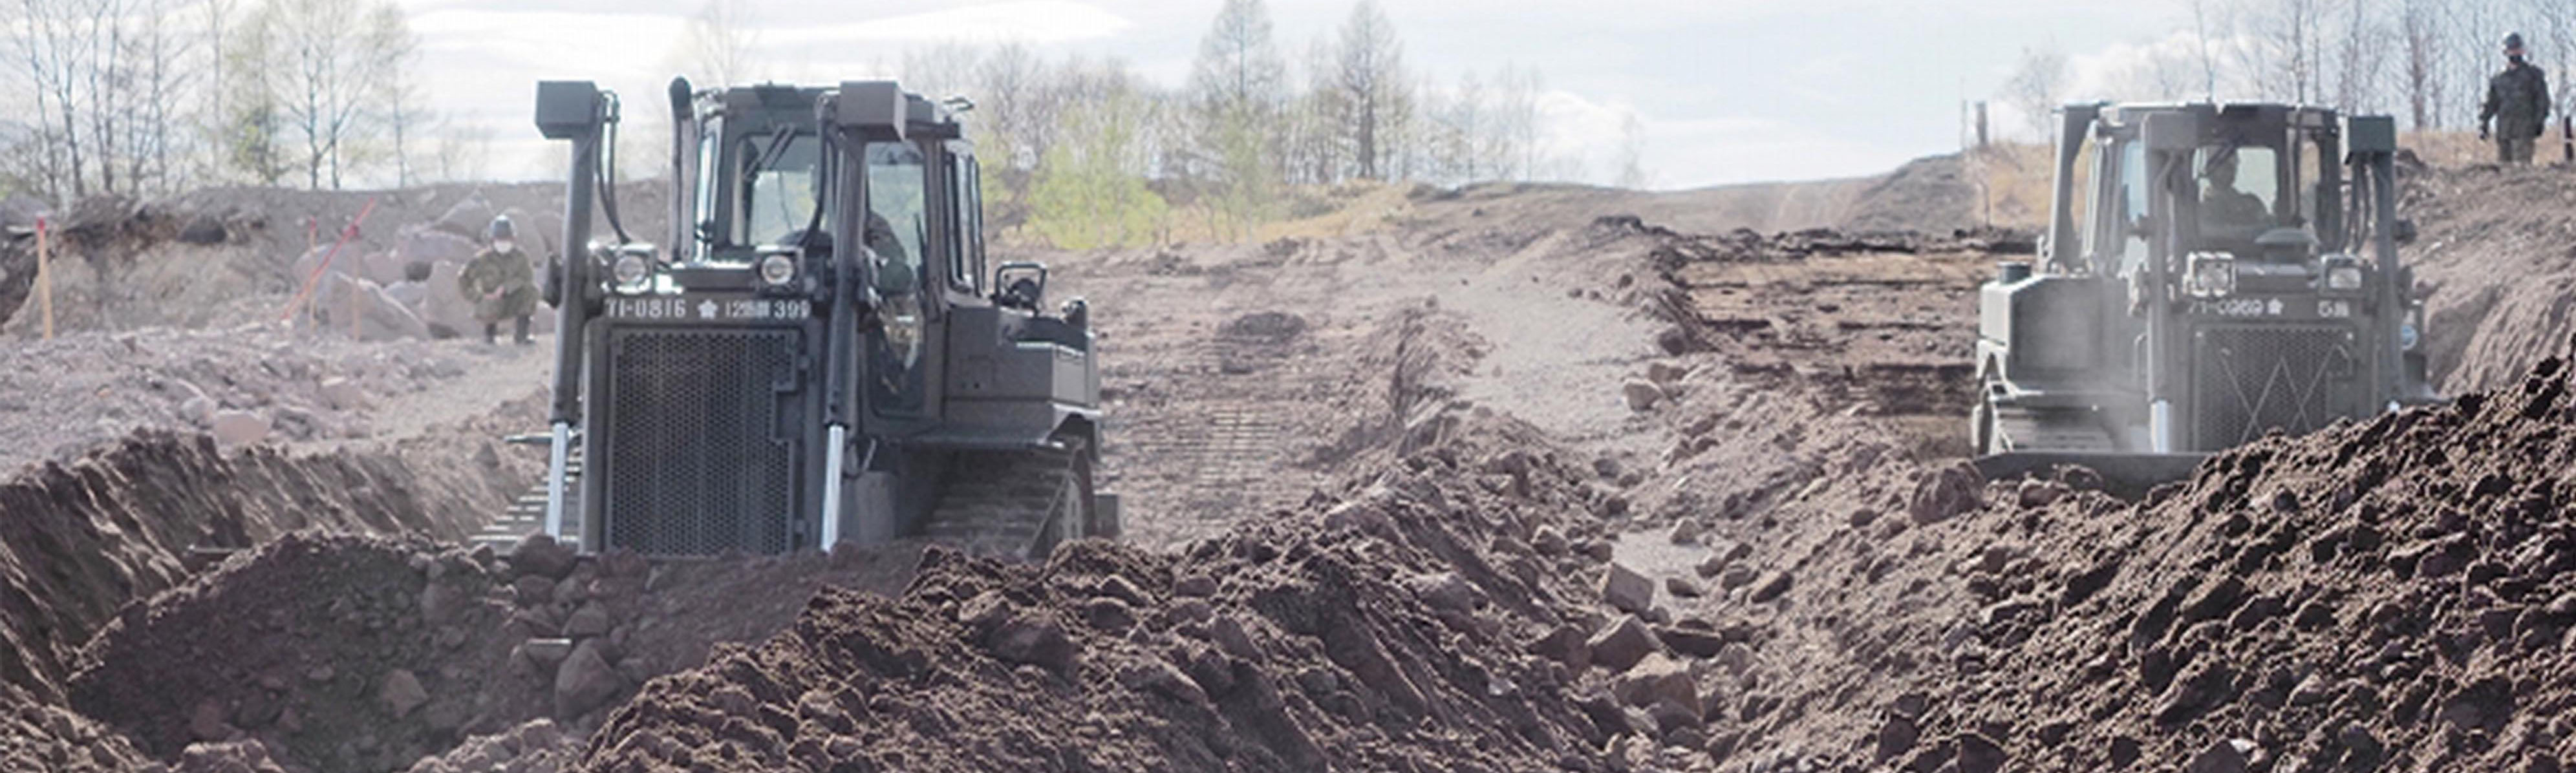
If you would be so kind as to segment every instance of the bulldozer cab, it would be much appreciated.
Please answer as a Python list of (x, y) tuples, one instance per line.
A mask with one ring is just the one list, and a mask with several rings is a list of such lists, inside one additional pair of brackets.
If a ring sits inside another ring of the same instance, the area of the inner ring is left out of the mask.
[[(962, 102), (938, 104), (889, 82), (848, 82), (826, 87), (767, 85), (701, 90), (675, 79), (668, 94), (673, 126), (668, 249), (633, 239), (621, 224), (601, 149), (615, 145), (617, 97), (580, 81), (539, 84), (538, 127), (574, 147), (565, 243), (593, 245), (587, 260), (566, 260), (551, 279), (563, 303), (544, 529), (593, 552), (620, 548), (653, 555), (769, 553), (925, 536), (984, 553), (1036, 557), (1063, 540), (1116, 534), (1115, 499), (1091, 486), (1100, 442), (1099, 381), (1085, 302), (1043, 310), (1046, 268), (1036, 264), (987, 265), (975, 151), (962, 132)], [(605, 244), (590, 239), (594, 197), (617, 239)]]
[(2012, 263), (1981, 289), (1977, 389), (1971, 432), (1980, 467), (1997, 476), (2062, 464), (2084, 464), (2133, 490), (2187, 473), (2200, 456), (2277, 431), (2301, 434), (2345, 418), (2432, 399), (2420, 350), (2421, 308), (2396, 248), (2412, 231), (2395, 214), (2393, 121), (2376, 116), (2346, 118), (2326, 109), (2284, 105), (2073, 105), (2062, 110), (2051, 226), (2038, 265)]

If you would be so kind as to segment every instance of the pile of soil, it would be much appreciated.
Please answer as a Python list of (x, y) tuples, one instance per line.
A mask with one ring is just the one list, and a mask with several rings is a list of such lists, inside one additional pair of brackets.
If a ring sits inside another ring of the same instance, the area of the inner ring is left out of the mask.
[(1533, 430), (1470, 410), (1460, 431), (1301, 514), (1259, 519), (1173, 554), (1089, 541), (1064, 548), (1044, 565), (1004, 565), (934, 548), (899, 597), (824, 590), (791, 628), (757, 647), (723, 652), (704, 668), (656, 681), (612, 717), (587, 748), (584, 771), (686, 770), (710, 765), (809, 770), (1465, 770), (1602, 769), (1626, 752), (1611, 737), (1684, 738), (1698, 732), (1701, 704), (1690, 674), (1713, 667), (1675, 650), (1714, 656), (1724, 636), (1704, 621), (1657, 627), (1600, 607), (1607, 547), (1585, 494), (1594, 473), (1550, 452)]
[(1920, 772), (1973, 749), (1999, 749), (2015, 770), (2075, 770), (2190, 765), (2190, 770), (2559, 770), (2576, 761), (2576, 659), (2567, 654), (2576, 616), (2576, 521), (2567, 516), (2576, 488), (2576, 409), (2568, 363), (2552, 357), (2511, 388), (2463, 396), (2455, 406), (2387, 415), (2297, 439), (2272, 438), (2213, 459), (2188, 486), (2169, 488), (2131, 512), (2095, 522), (2081, 500), (1987, 519), (2036, 521), (2040, 538), (2076, 522), (2089, 524), (2038, 546), (2056, 567), (2026, 589), (1994, 596), (1974, 634), (1996, 649), (1980, 672), (1935, 681), (1914, 707), (1891, 707), (1879, 749)]
[(2438, 389), (2448, 394), (2512, 387), (2542, 357), (2557, 354), (2576, 329), (2567, 298), (2576, 297), (2576, 259), (2567, 246), (2576, 229), (2576, 181), (2559, 168), (2477, 166), (2457, 169), (2410, 169), (2405, 175), (2400, 214), (2419, 223), (2419, 239), (2400, 251), (2407, 265), (2414, 268), (2420, 290), (2428, 291), (2425, 347)]
[(0, 679), (43, 697), (59, 696), (78, 649), (128, 603), (180, 585), (205, 554), (250, 546), (299, 529), (318, 528), (460, 539), (483, 523), (491, 509), (508, 500), (532, 469), (491, 456), (486, 466), (454, 446), (483, 442), (455, 436), (414, 439), (410, 450), (460, 463), (414, 466), (401, 451), (350, 448), (321, 453), (298, 453), (260, 446), (227, 454), (204, 435), (144, 431), (68, 464), (45, 463), (0, 486), (0, 554), (8, 567), (0, 581)]

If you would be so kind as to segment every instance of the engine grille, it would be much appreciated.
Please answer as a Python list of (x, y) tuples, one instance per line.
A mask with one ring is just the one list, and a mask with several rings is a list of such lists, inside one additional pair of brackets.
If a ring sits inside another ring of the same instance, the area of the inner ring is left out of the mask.
[(2348, 328), (2308, 326), (2233, 326), (2203, 328), (2196, 333), (2193, 392), (2195, 444), (2200, 450), (2218, 450), (2251, 441), (2276, 428), (2291, 434), (2302, 434), (2325, 427), (2353, 410), (2357, 363), (2354, 335)]
[(652, 555), (705, 555), (732, 549), (768, 555), (787, 551), (801, 470), (792, 419), (781, 412), (796, 398), (798, 331), (770, 329), (644, 329), (619, 330), (611, 336), (605, 398), (606, 416), (594, 416), (592, 426), (606, 428), (604, 452), (594, 469), (606, 486), (603, 499), (606, 544)]

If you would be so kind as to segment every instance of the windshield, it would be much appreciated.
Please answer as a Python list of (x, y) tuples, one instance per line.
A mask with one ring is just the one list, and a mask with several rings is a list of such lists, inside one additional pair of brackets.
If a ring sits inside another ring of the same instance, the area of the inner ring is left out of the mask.
[(918, 285), (927, 230), (927, 185), (925, 157), (919, 149), (909, 143), (879, 142), (866, 145), (869, 214), (866, 236), (867, 245), (885, 263), (879, 277), (880, 291), (896, 295)]
[(741, 220), (735, 232), (746, 237), (738, 242), (747, 245), (781, 244), (808, 226), (813, 216), (817, 193), (818, 143), (813, 135), (786, 131), (741, 137), (736, 156), (743, 163)]
[(2217, 146), (2201, 148), (2196, 159), (2202, 196), (2201, 215), (2203, 235), (2214, 239), (2247, 240), (2274, 226), (2281, 189), (2279, 158), (2273, 147), (2258, 146)]

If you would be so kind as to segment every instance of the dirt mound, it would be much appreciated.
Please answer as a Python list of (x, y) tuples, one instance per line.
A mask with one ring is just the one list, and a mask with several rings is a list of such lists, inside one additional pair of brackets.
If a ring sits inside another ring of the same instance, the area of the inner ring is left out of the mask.
[(512, 489), (494, 480), (517, 475), (413, 465), (381, 450), (301, 454), (260, 447), (226, 455), (206, 436), (149, 430), (66, 465), (47, 462), (0, 486), (0, 551), (11, 570), (0, 576), (1, 676), (42, 696), (59, 695), (77, 648), (129, 602), (181, 584), (196, 550), (245, 547), (296, 529), (318, 528), (463, 537), (495, 502), (506, 501)]
[[(934, 549), (910, 587), (894, 599), (827, 589), (792, 628), (757, 648), (720, 653), (706, 668), (657, 681), (614, 716), (589, 746), (584, 771), (657, 771), (720, 763), (773, 769), (1034, 770), (1596, 769), (1610, 736), (1696, 732), (1698, 697), (1640, 698), (1629, 708), (1609, 694), (1613, 673), (1663, 650), (1633, 617), (1611, 622), (1597, 606), (1601, 559), (1570, 550), (1567, 533), (1590, 534), (1583, 482), (1592, 477), (1543, 451), (1546, 444), (1498, 419), (1465, 417), (1478, 428), (1411, 456), (1338, 502), (1319, 502), (1305, 514), (1258, 520), (1172, 555), (1092, 542), (1068, 547), (1043, 566), (1006, 566)], [(1658, 674), (1689, 673), (1693, 667), (1665, 659)]]
[(0, 683), (0, 771), (58, 771), (62, 773), (118, 773), (141, 770), (152, 764), (149, 757), (137, 750), (130, 741), (87, 717), (51, 703), (40, 701), (14, 685)]
[(2559, 169), (2480, 167), (2424, 171), (2406, 176), (2401, 214), (2418, 222), (2420, 237), (2401, 251), (2423, 288), (2431, 290), (2424, 343), (2438, 388), (2448, 394), (2514, 386), (2540, 358), (2563, 352), (2560, 345), (2576, 333), (2576, 314), (2570, 314), (2569, 298), (2576, 298), (2576, 263), (2566, 247), (2569, 233), (2576, 233), (2576, 210), (2565, 205), (2576, 200), (2576, 181)]
[[(1988, 672), (1935, 689), (1919, 721), (1926, 739), (1949, 739), (1914, 753), (1918, 770), (1967, 745), (1970, 732), (1996, 743), (2023, 770), (2092, 770), (2216, 760), (2238, 770), (2555, 770), (2576, 759), (2576, 735), (2565, 715), (2576, 703), (2567, 633), (2576, 623), (2576, 522), (2567, 518), (2576, 450), (2567, 440), (2576, 423), (2567, 362), (2549, 358), (2511, 389), (2462, 397), (2456, 406), (2395, 414), (2297, 439), (2270, 439), (2213, 459), (2192, 482), (2112, 523), (2072, 571), (1994, 601), (1978, 633), (2000, 649)], [(2036, 517), (2068, 521), (2083, 516), (2077, 504)]]

